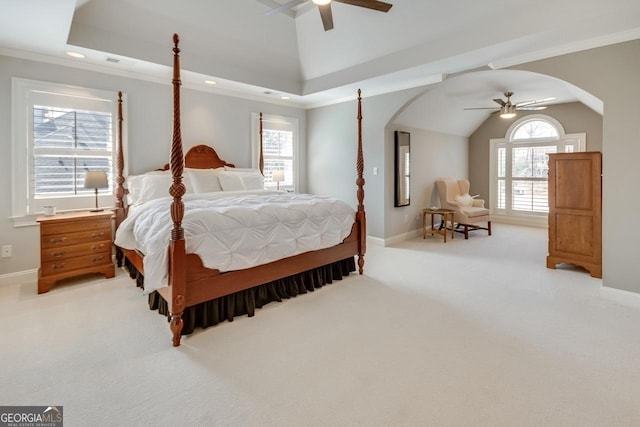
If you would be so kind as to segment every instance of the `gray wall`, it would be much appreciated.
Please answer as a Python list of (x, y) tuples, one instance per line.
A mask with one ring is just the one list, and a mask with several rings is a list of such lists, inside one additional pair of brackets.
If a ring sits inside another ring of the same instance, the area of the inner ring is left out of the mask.
[[(640, 40), (636, 40), (525, 64), (514, 68), (546, 74), (566, 81), (589, 92), (604, 102), (602, 149), (604, 166), (603, 190), (603, 285), (640, 293), (640, 265), (637, 261), (637, 243), (640, 239), (640, 230), (633, 227), (636, 212), (640, 211), (640, 199), (629, 198), (627, 193), (636, 191), (634, 185), (640, 182), (640, 168), (636, 165), (640, 154), (640, 63)], [(10, 199), (10, 80), (11, 76), (58, 82), (109, 90), (123, 90), (129, 94), (130, 145), (145, 144), (134, 156), (147, 156), (133, 163), (133, 172), (140, 172), (148, 165), (154, 167), (167, 156), (170, 126), (158, 118), (167, 116), (171, 107), (166, 100), (170, 93), (170, 87), (22, 60), (0, 57), (0, 177), (5, 184), (0, 185), (0, 195), (5, 201)], [(311, 178), (307, 184), (307, 190), (313, 193), (334, 195), (355, 204), (355, 167), (356, 103), (351, 102), (309, 110), (307, 114), (307, 177)], [(393, 135), (389, 124), (396, 113), (416, 96), (423, 92), (425, 88), (416, 88), (394, 93), (365, 98), (363, 102), (363, 131), (365, 151), (365, 178), (367, 182), (365, 200), (370, 235), (384, 239), (394, 231), (386, 228), (386, 217), (393, 214)], [(218, 121), (226, 129), (234, 129), (215, 136), (221, 152), (240, 165), (249, 163), (250, 150), (232, 149), (234, 142), (248, 137), (248, 111), (262, 109), (270, 113), (300, 117), (302, 140), (305, 132), (305, 112), (213, 95), (194, 95), (192, 100), (206, 106), (222, 104), (221, 110), (203, 114), (209, 118), (220, 114), (232, 122)], [(0, 244), (14, 244), (14, 258), (0, 260), (0, 274), (36, 268), (38, 259), (37, 228), (14, 229), (9, 219), (10, 209), (5, 203), (0, 209)], [(187, 138), (209, 137), (184, 130)], [(378, 167), (378, 175), (372, 175), (372, 167)], [(336, 166), (329, 166), (325, 159), (330, 159)], [(186, 90), (184, 106), (190, 96)]]
[[(438, 178), (448, 176), (459, 178), (467, 178), (468, 162), (468, 141), (466, 137), (451, 135), (411, 127), (390, 125), (393, 129), (390, 134), (392, 149), (391, 157), (394, 158), (393, 147), (394, 130), (410, 132), (411, 139), (411, 205), (404, 207), (396, 207), (389, 210), (385, 219), (386, 227), (386, 240), (402, 236), (406, 233), (413, 234), (422, 227), (422, 209), (431, 206), (440, 206), (437, 189), (435, 187), (435, 182)], [(388, 172), (393, 183), (394, 168), (392, 164)], [(392, 207), (394, 201), (392, 196), (390, 202)], [(470, 191), (475, 191), (475, 186)], [(391, 191), (393, 197), (393, 187)]]
[[(355, 100), (334, 105), (316, 108), (308, 110), (307, 120), (308, 130), (307, 139), (308, 179), (308, 189), (310, 193), (327, 195), (339, 198), (356, 205), (355, 185), (356, 173), (355, 165), (357, 149), (357, 105)], [(387, 130), (387, 125), (399, 109), (408, 101), (424, 90), (421, 87), (392, 93), (370, 97), (363, 93), (362, 109), (363, 119), (362, 124), (365, 178), (365, 204), (367, 219), (367, 231), (369, 236), (380, 238), (385, 237), (385, 217), (393, 208), (393, 176), (385, 171), (393, 169), (393, 133)], [(373, 176), (373, 168), (378, 168), (378, 174)]]
[[(39, 266), (39, 228), (35, 226), (15, 228), (11, 219), (11, 78), (16, 77), (114, 91), (123, 91), (127, 96), (128, 153), (125, 162), (130, 174), (136, 174), (157, 168), (168, 162), (172, 133), (172, 89), (169, 76), (166, 84), (162, 84), (9, 57), (0, 56), (0, 199), (6, 201), (0, 205), (0, 245), (13, 245), (13, 257), (0, 259), (0, 275), (35, 269)], [(306, 191), (306, 114), (305, 110), (182, 88), (182, 133), (185, 150), (194, 145), (203, 143), (214, 146), (222, 158), (241, 167), (249, 167), (251, 163), (251, 112), (261, 112), (298, 118), (300, 127), (300, 191)]]
[[(592, 94), (604, 102), (604, 115), (602, 119), (603, 187), (603, 286), (640, 293), (640, 265), (637, 261), (637, 243), (640, 239), (640, 230), (634, 228), (634, 214), (640, 210), (640, 199), (629, 198), (627, 194), (634, 191), (634, 185), (640, 182), (640, 168), (636, 165), (640, 155), (640, 81), (640, 40), (636, 40), (525, 64), (513, 68), (546, 74), (566, 81)], [(425, 88), (414, 89), (365, 99), (363, 104), (364, 120), (367, 209), (369, 235), (383, 239), (392, 236), (392, 227), (386, 228), (387, 216), (393, 216), (393, 129), (387, 127), (395, 114), (423, 92)], [(352, 142), (338, 143), (341, 139), (332, 129), (334, 122), (347, 124), (350, 116), (355, 117), (355, 102), (311, 110), (308, 115), (309, 171), (314, 181), (309, 187), (309, 191), (330, 194), (341, 194), (348, 198), (353, 193), (350, 184), (356, 175), (348, 172), (352, 167)], [(331, 183), (324, 184), (314, 176), (323, 176), (323, 163), (315, 156), (323, 151), (323, 143), (331, 147), (332, 157), (345, 168), (336, 168), (340, 177), (333, 177)], [(470, 177), (487, 182), (476, 165), (488, 161), (488, 151), (473, 145), (470, 149)], [(370, 172), (373, 166), (379, 167), (379, 175), (373, 177)], [(474, 188), (473, 192), (488, 194), (488, 189)], [(590, 144), (595, 139), (587, 135), (589, 149), (598, 149)], [(594, 138), (599, 131), (586, 129)], [(486, 160), (476, 162), (475, 155), (479, 155)], [(349, 190), (342, 190), (341, 185), (349, 185)], [(567, 123), (567, 132), (574, 131)]]
[(589, 92), (604, 102), (602, 151), (603, 155), (603, 286), (636, 292), (640, 292), (640, 262), (638, 262), (637, 249), (640, 238), (640, 229), (633, 226), (640, 207), (640, 198), (628, 196), (637, 193), (637, 187), (640, 182), (640, 168), (637, 163), (640, 157), (640, 57), (640, 40), (633, 41), (525, 64), (516, 68), (550, 75), (562, 79)]
[(497, 138), (504, 138), (508, 128), (515, 121), (527, 115), (540, 113), (553, 117), (562, 124), (566, 133), (586, 133), (587, 151), (602, 151), (602, 116), (579, 102), (553, 105), (542, 111), (519, 111), (517, 117), (513, 119), (502, 119), (496, 114), (492, 114), (469, 138), (469, 178), (473, 185), (474, 191), (487, 201), (486, 206), (490, 206), (489, 196), (490, 181), (489, 163), (490, 155), (490, 139)]

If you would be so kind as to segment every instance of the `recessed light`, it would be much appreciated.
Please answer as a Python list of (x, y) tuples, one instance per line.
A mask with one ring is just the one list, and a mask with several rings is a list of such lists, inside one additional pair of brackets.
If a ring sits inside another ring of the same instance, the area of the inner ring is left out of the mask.
[(203, 82), (209, 85), (213, 85), (217, 84), (217, 82), (212, 80), (206, 80)]
[(85, 58), (85, 55), (82, 54), (78, 52), (71, 51), (67, 51), (66, 54), (72, 57), (77, 58)]
[(286, 100), (290, 99), (290, 97), (288, 96), (281, 96), (281, 99)]

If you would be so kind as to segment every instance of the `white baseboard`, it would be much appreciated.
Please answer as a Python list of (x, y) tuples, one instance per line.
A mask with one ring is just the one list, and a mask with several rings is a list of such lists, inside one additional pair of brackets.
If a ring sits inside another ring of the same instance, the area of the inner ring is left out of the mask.
[(38, 269), (30, 270), (0, 275), (0, 286), (2, 286), (19, 283), (24, 283), (37, 282), (38, 278)]
[[(413, 239), (422, 235), (422, 228), (418, 228), (420, 229), (413, 230), (397, 235), (385, 239), (379, 238), (375, 238), (370, 237), (367, 239), (372, 239), (372, 242), (377, 245), (384, 246), (384, 247), (393, 245), (404, 241)], [(427, 227), (428, 229), (431, 227)], [(373, 240), (375, 239), (375, 243)]]
[(628, 291), (605, 286), (601, 286), (599, 290), (599, 294), (604, 298), (617, 303), (627, 306), (635, 308), (640, 308), (640, 293), (632, 292)]
[(385, 243), (384, 239), (370, 236), (367, 236), (367, 245), (384, 246), (385, 246), (384, 241)]

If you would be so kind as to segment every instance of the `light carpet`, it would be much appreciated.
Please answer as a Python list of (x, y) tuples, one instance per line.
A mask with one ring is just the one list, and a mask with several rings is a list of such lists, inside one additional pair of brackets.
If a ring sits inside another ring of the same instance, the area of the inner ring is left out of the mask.
[(63, 405), (65, 426), (636, 426), (640, 425), (640, 309), (601, 298), (601, 281), (578, 269), (568, 267), (556, 270), (545, 269), (546, 230), (495, 224), (493, 237), (477, 231), (466, 242), (460, 235), (444, 244), (439, 237), (413, 239), (388, 248), (368, 246), (364, 276), (354, 275), (311, 293), (258, 310), (254, 318), (243, 317), (184, 337), (180, 348), (171, 347), (168, 325), (162, 316), (147, 309), (146, 299), (123, 271), (110, 281), (94, 276), (54, 286), (48, 294), (37, 295), (35, 282), (0, 286), (1, 356), (0, 405)]

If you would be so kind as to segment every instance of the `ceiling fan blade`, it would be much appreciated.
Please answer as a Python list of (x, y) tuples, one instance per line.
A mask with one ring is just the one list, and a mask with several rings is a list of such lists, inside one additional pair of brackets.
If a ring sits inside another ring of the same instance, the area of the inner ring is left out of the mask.
[(547, 108), (547, 106), (527, 106), (521, 107), (523, 106), (517, 106), (516, 109), (519, 110), (526, 110), (531, 111), (542, 110)]
[(270, 16), (285, 11), (298, 5), (306, 2), (308, 0), (292, 0), (282, 5), (275, 8), (271, 9), (265, 13), (265, 16)]
[(326, 31), (333, 29), (333, 20), (332, 16), (331, 3), (329, 3), (325, 5), (318, 5), (319, 10), (322, 20), (324, 28), (325, 32)]
[(534, 104), (538, 101), (531, 100), (533, 101), (528, 101), (520, 102), (516, 104), (518, 107), (523, 106), (527, 106), (533, 104)]
[(545, 98), (531, 101), (527, 101), (516, 104), (519, 106), (527, 106), (541, 104), (555, 100), (557, 98), (551, 97), (547, 98)]
[(357, 6), (374, 10), (384, 12), (388, 12), (392, 5), (392, 4), (377, 0), (333, 0), (333, 1), (346, 4)]
[(497, 103), (501, 106), (505, 106), (506, 105), (505, 101), (504, 101), (501, 99), (493, 99), (493, 101)]
[(466, 110), (499, 110), (499, 108), (497, 107), (467, 107), (463, 109)]

